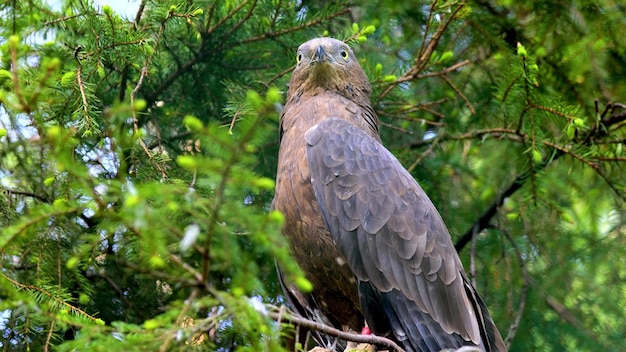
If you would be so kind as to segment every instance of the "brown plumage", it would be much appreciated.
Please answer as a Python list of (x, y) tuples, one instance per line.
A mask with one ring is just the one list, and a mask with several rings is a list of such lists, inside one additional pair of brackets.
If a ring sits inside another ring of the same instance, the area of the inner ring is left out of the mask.
[(297, 65), (290, 80), (288, 96), (280, 122), (281, 145), (279, 157), (274, 208), (284, 213), (286, 221), (283, 231), (289, 241), (294, 257), (314, 286), (313, 292), (305, 295), (299, 292), (291, 285), (285, 285), (286, 296), (300, 313), (316, 320), (342, 328), (360, 331), (365, 319), (375, 334), (388, 336), (400, 342), (407, 351), (436, 351), (468, 345), (476, 345), (488, 351), (505, 351), (504, 343), (484, 304), (467, 278), (444, 223), (433, 205), (417, 183), (390, 152), (381, 145), (378, 130), (378, 120), (369, 100), (371, 89), (366, 76), (349, 47), (341, 41), (328, 38), (317, 38), (302, 44), (297, 51)]

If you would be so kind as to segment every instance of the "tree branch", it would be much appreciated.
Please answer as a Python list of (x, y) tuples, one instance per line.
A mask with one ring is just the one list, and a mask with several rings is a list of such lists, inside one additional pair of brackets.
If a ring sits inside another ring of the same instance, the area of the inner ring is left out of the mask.
[[(381, 100), (391, 92), (396, 87), (401, 83), (404, 82), (416, 79), (421, 71), (425, 68), (428, 63), (430, 58), (438, 44), (444, 32), (455, 18), (459, 12), (466, 4), (462, 2), (457, 4), (457, 7), (450, 11), (450, 15), (444, 20), (442, 20), (428, 42), (425, 41), (428, 34), (428, 27), (424, 32), (423, 43), (427, 44), (421, 47), (412, 67), (401, 77), (391, 83), (380, 95)], [(436, 1), (432, 3), (429, 15), (429, 19), (426, 25), (430, 25), (434, 14), (436, 3)], [(461, 66), (466, 64), (463, 61)]]
[(285, 321), (332, 336), (348, 341), (388, 347), (393, 351), (400, 352), (405, 352), (402, 348), (393, 341), (384, 337), (373, 335), (361, 335), (363, 334), (345, 332), (323, 324), (301, 317), (290, 314), (283, 311), (276, 312), (270, 311), (267, 316), (276, 321)]
[(517, 313), (513, 322), (510, 326), (504, 342), (507, 348), (510, 348), (512, 340), (513, 340), (519, 327), (526, 303), (528, 294), (528, 289), (530, 282), (530, 278), (527, 271), (525, 261), (523, 256), (519, 248), (510, 234), (504, 229), (500, 229), (501, 231), (514, 248), (521, 269), (523, 281), (519, 301), (520, 299)]
[(30, 197), (46, 203), (48, 203), (49, 202), (46, 197), (43, 196), (32, 192), (26, 191), (17, 190), (8, 188), (4, 186), (0, 186), (0, 188), (4, 189), (7, 194), (9, 195), (13, 194), (18, 195)]
[[(512, 195), (521, 188), (532, 175), (536, 174), (555, 162), (563, 155), (569, 155), (566, 149), (562, 148), (554, 148), (553, 154), (547, 156), (539, 163), (535, 164), (533, 168), (518, 175), (514, 180), (494, 201), (474, 223), (457, 241), (455, 247), (458, 253), (464, 248), (474, 235), (488, 227), (491, 221), (506, 198)], [(590, 146), (595, 139), (606, 136), (611, 126), (618, 124), (626, 120), (626, 105), (615, 103), (609, 103), (599, 123), (591, 128), (583, 139), (577, 144)], [(608, 179), (602, 174), (600, 175), (613, 190), (617, 192), (615, 186), (610, 183)], [(603, 117), (609, 109), (612, 113), (607, 117)], [(625, 111), (616, 112), (617, 108)], [(545, 144), (548, 146), (555, 147), (551, 145)], [(617, 195), (624, 196), (618, 193)]]
[[(540, 289), (535, 292), (544, 298), (547, 305), (558, 315), (561, 320), (577, 329), (589, 338), (593, 340), (601, 346), (601, 350), (612, 351), (617, 346), (607, 345), (605, 341), (598, 336), (591, 330), (587, 329), (584, 325), (576, 316), (573, 312), (557, 299), (549, 294)], [(532, 278), (528, 280), (531, 287), (538, 288)]]
[[(521, 142), (527, 136), (523, 133), (519, 133), (512, 129), (495, 127), (487, 129), (476, 130), (461, 134), (456, 135), (448, 134), (443, 134), (439, 140), (439, 142), (480, 138), (484, 138), (487, 136), (496, 136), (509, 139), (517, 142)], [(432, 143), (432, 139), (427, 140), (422, 140), (414, 142), (408, 145), (408, 148), (417, 149)]]
[[(503, 204), (504, 200), (512, 195), (523, 186), (526, 181), (530, 176), (530, 172), (526, 171), (516, 177), (506, 190), (499, 195), (496, 199), (487, 209), (461, 237), (457, 241), (454, 248), (459, 252), (464, 248), (474, 235), (479, 233), (483, 230), (488, 227), (491, 220), (497, 213), (498, 208)], [(544, 162), (540, 165), (536, 165), (533, 172), (537, 172), (545, 167)], [(559, 158), (556, 154), (553, 160)]]

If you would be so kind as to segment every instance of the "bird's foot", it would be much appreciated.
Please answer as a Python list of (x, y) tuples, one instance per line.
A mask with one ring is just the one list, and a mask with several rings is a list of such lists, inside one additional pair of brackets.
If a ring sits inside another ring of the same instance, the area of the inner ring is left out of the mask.
[(308, 351), (309, 352), (332, 352), (328, 349), (327, 349), (320, 347), (314, 347), (314, 348)]
[[(347, 347), (344, 351), (345, 352), (375, 352), (377, 351), (374, 345), (372, 345), (365, 343), (358, 344), (354, 342), (348, 342)], [(361, 335), (371, 335), (371, 331), (369, 327), (367, 325), (362, 328)]]
[(366, 343), (358, 344), (354, 343), (352, 344), (348, 344), (347, 348), (343, 351), (346, 352), (375, 352), (377, 351), (374, 345), (371, 345)]

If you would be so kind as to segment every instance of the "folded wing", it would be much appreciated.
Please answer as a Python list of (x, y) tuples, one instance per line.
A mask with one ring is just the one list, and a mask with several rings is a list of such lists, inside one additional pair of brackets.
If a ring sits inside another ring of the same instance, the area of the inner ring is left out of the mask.
[(305, 136), (307, 147), (307, 160), (311, 174), (311, 181), (326, 224), (340, 252), (346, 259), (358, 282), (361, 304), (369, 326), (376, 334), (383, 335), (390, 333), (410, 351), (435, 351), (467, 345), (476, 345), (488, 350), (505, 350), (503, 342), (486, 308), (465, 276), (462, 265), (453, 245), (446, 227), (434, 206), (419, 185), (390, 152), (376, 140), (349, 122), (331, 117), (309, 129)]

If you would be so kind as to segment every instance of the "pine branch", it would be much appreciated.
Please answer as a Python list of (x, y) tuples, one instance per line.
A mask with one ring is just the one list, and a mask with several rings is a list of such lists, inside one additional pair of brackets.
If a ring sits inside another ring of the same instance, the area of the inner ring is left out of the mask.
[(99, 320), (81, 309), (66, 302), (58, 297), (57, 297), (50, 292), (40, 287), (32, 285), (23, 284), (8, 277), (4, 273), (0, 272), (0, 277), (1, 277), (8, 281), (17, 288), (22, 289), (36, 293), (40, 294), (42, 297), (46, 297), (58, 305), (66, 307), (69, 311), (74, 312), (81, 316), (85, 317), (94, 322)]
[(82, 208), (72, 207), (73, 208), (61, 209), (55, 209), (48, 213), (39, 214), (28, 218), (24, 221), (4, 228), (0, 234), (0, 251), (4, 250), (12, 241), (32, 226), (40, 222), (46, 221), (55, 216), (57, 216), (79, 212), (83, 210)]
[[(192, 71), (195, 64), (207, 59), (206, 53), (208, 49), (207, 42), (203, 40), (200, 48), (196, 54), (165, 79), (158, 87), (151, 92), (146, 94), (145, 97), (148, 106), (151, 106), (166, 89), (170, 87), (176, 80)], [(230, 46), (224, 46), (219, 50), (224, 51), (229, 50), (237, 46), (247, 45), (251, 43), (268, 39), (272, 39), (281, 36), (320, 24), (350, 12), (350, 8), (345, 8), (327, 16), (321, 17), (299, 25), (273, 32), (269, 32), (239, 41)], [(270, 80), (270, 84), (277, 79), (292, 71), (294, 67), (291, 67), (278, 74)], [(232, 15), (229, 13), (226, 17), (222, 19), (215, 25), (206, 32), (211, 33), (227, 19)], [(209, 11), (208, 22), (210, 20), (215, 7), (211, 7)], [(203, 34), (203, 38), (208, 34)]]
[[(268, 32), (261, 35), (246, 39), (241, 41), (238, 45), (242, 44), (246, 44), (262, 40), (273, 38), (290, 33), (294, 32), (326, 22), (330, 20), (350, 12), (352, 10), (349, 8), (345, 8), (327, 16), (321, 17), (302, 24), (300, 25), (274, 32)], [(289, 69), (289, 73), (290, 71), (293, 69)]]
[[(455, 246), (458, 253), (464, 248), (474, 235), (479, 233), (489, 226), (492, 218), (496, 215), (498, 210), (502, 205), (505, 199), (511, 196), (520, 189), (526, 182), (530, 178), (558, 160), (562, 156), (570, 154), (568, 149), (560, 147), (553, 149), (554, 153), (543, 158), (541, 162), (534, 165), (534, 167), (518, 175), (514, 180), (475, 221), (473, 225), (458, 239)], [(602, 118), (598, 125), (594, 125), (578, 145), (590, 146), (595, 139), (606, 136), (611, 127), (620, 123), (626, 120), (626, 105), (623, 104), (611, 103), (605, 112), (610, 109), (611, 115)], [(599, 174), (603, 179), (617, 195), (626, 200), (626, 196), (622, 194), (604, 174)], [(621, 109), (625, 111), (615, 112), (618, 109)], [(555, 147), (547, 143), (546, 145)], [(598, 169), (591, 167), (597, 171)]]
[(34, 198), (42, 202), (49, 203), (48, 199), (44, 196), (31, 192), (12, 189), (5, 186), (0, 186), (0, 188), (4, 189), (7, 194), (10, 195), (12, 194), (25, 196), (27, 197)]
[(207, 34), (211, 34), (212, 33), (218, 28), (223, 25), (226, 21), (232, 17), (247, 4), (248, 0), (243, 0), (238, 6), (234, 8), (216, 24), (212, 27), (207, 30)]
[[(589, 166), (600, 175), (614, 192), (626, 200), (625, 196), (608, 179), (597, 165), (572, 152), (572, 148), (566, 148), (545, 140), (543, 144), (556, 150), (552, 155), (546, 157), (542, 162), (534, 164), (532, 170), (528, 170), (518, 175), (514, 180), (496, 199), (474, 223), (457, 241), (455, 246), (457, 251), (461, 251), (471, 239), (472, 236), (489, 227), (490, 221), (496, 214), (498, 209), (503, 203), (506, 198), (511, 196), (516, 192), (535, 174), (541, 171), (564, 155), (569, 155)], [(626, 105), (620, 104), (608, 104), (603, 116), (609, 111), (614, 111), (609, 117), (604, 116), (599, 124), (593, 126), (585, 136), (578, 144), (587, 146), (599, 138), (606, 136), (610, 128), (626, 121)], [(512, 129), (502, 128), (493, 128), (473, 131), (457, 135), (443, 135), (437, 138), (437, 142), (482, 138), (486, 136), (494, 136), (519, 142), (523, 142), (528, 136), (523, 133)], [(422, 140), (409, 144), (410, 149), (433, 145), (433, 140)], [(618, 113), (614, 112), (619, 108), (625, 110)]]
[[(254, 0), (251, 5), (249, 9), (242, 20), (241, 20), (237, 23), (223, 36), (222, 35), (221, 42), (223, 43), (227, 42), (231, 35), (237, 31), (241, 26), (242, 25), (252, 17), (255, 8), (258, 0)], [(247, 1), (243, 1), (242, 6), (244, 5)]]
[[(462, 2), (457, 4), (456, 8), (450, 11), (450, 15), (444, 20), (440, 22), (438, 27), (430, 38), (430, 40), (426, 40), (428, 33), (428, 27), (424, 32), (424, 37), (422, 42), (427, 44), (421, 47), (412, 67), (401, 77), (391, 83), (380, 95), (381, 100), (391, 92), (396, 87), (401, 83), (406, 81), (415, 80), (428, 63), (440, 40), (444, 33), (456, 17), (459, 12), (466, 4)], [(431, 24), (433, 20), (433, 15), (438, 1), (434, 1), (431, 6), (427, 26)]]

